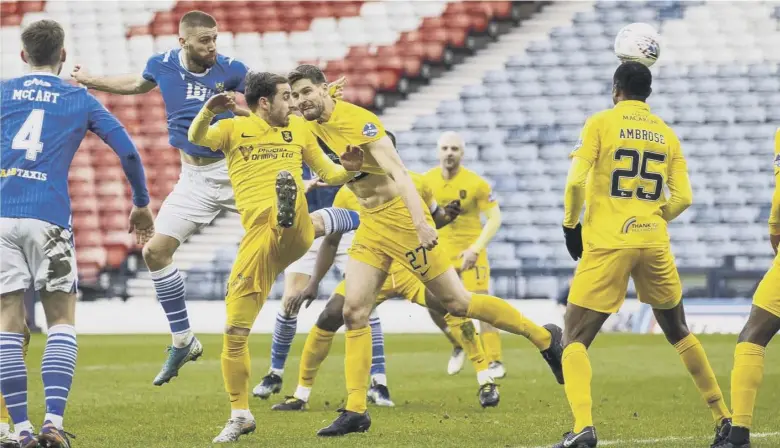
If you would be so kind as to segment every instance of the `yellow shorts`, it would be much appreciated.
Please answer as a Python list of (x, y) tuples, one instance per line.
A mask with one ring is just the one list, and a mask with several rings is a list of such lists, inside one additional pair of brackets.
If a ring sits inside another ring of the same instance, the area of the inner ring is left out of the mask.
[[(425, 286), (417, 277), (404, 267), (395, 262), (391, 268), (391, 272), (385, 281), (376, 299), (376, 306), (391, 298), (397, 297), (401, 297), (413, 303), (426, 307), (426, 303), (425, 298), (426, 294), (426, 290)], [(343, 279), (337, 286), (334, 293), (345, 297), (345, 282)]]
[(682, 288), (674, 257), (671, 252), (670, 248), (666, 246), (653, 248), (599, 249), (585, 251), (579, 263), (571, 285), (568, 302), (584, 308), (605, 313), (616, 313), (624, 301), (628, 286), (629, 276), (633, 278), (640, 301), (648, 304), (657, 309), (672, 309), (679, 303), (682, 296)]
[(780, 318), (780, 254), (777, 255), (773, 264), (763, 278), (756, 291), (753, 298), (753, 305), (763, 309), (768, 312)]
[[(478, 258), (474, 267), (468, 270), (460, 272), (460, 277), (466, 289), (470, 292), (488, 292), (490, 283), (490, 268), (488, 260), (487, 251), (483, 250), (478, 254)], [(456, 266), (461, 266), (463, 261), (460, 257), (461, 252), (451, 252), (451, 262)]]
[[(420, 246), (418, 237), (409, 212), (401, 198), (398, 197), (378, 207), (361, 210), (361, 222), (348, 253), (351, 258), (390, 273), (393, 261), (398, 262), (423, 282), (430, 281), (445, 272), (452, 266), (444, 249), (438, 246), (429, 251)], [(435, 226), (430, 213), (426, 210), (426, 219), (430, 225)]]
[(296, 215), (293, 225), (289, 228), (277, 227), (277, 213), (275, 204), (266, 214), (261, 213), (255, 223), (246, 232), (240, 243), (238, 253), (230, 274), (226, 296), (227, 316), (227, 325), (243, 328), (251, 328), (277, 277), (286, 267), (306, 253), (314, 240), (314, 228), (308, 213), (308, 206), (304, 195), (298, 193), (296, 205)]

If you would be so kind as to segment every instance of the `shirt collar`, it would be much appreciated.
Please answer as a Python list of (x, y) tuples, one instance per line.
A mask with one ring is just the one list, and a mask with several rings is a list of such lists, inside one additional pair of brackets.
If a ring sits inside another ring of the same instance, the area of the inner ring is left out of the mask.
[(59, 75), (49, 72), (42, 72), (38, 71), (36, 72), (32, 72), (22, 75), (25, 76), (45, 76), (54, 77), (60, 79)]
[(207, 75), (210, 71), (212, 67), (208, 67), (203, 73), (198, 73), (192, 72), (188, 70), (183, 58), (183, 50), (179, 48), (178, 53), (178, 58), (181, 68), (187, 72), (188, 73), (196, 77), (202, 77)]
[(266, 133), (271, 130), (272, 126), (262, 118), (254, 113), (250, 113), (250, 118), (255, 125), (261, 130), (265, 133)]
[(617, 108), (633, 108), (640, 109), (648, 111), (651, 109), (648, 104), (642, 101), (632, 100), (624, 100), (617, 103), (614, 107)]

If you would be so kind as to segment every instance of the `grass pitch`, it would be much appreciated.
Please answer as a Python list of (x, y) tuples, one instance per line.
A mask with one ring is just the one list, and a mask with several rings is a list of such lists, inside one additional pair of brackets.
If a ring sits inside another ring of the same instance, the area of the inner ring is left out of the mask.
[[(386, 339), (389, 383), (396, 408), (370, 408), (373, 424), (369, 432), (336, 439), (318, 439), (314, 433), (331, 422), (344, 398), (344, 338), (339, 334), (316, 382), (309, 411), (293, 413), (272, 412), (269, 407), (283, 398), (280, 394), (267, 401), (251, 398), (251, 406), (259, 427), (256, 432), (233, 446), (298, 447), (521, 447), (552, 446), (571, 425), (570, 413), (563, 391), (534, 347), (521, 337), (503, 335), (505, 362), (509, 375), (500, 382), (501, 402), (498, 408), (484, 410), (478, 405), (476, 379), (470, 364), (456, 377), (445, 374), (450, 347), (442, 335), (386, 335)], [(164, 358), (169, 336), (79, 336), (79, 363), (66, 416), (66, 429), (78, 435), (73, 448), (122, 447), (185, 448), (208, 447), (229, 416), (229, 402), (223, 390), (219, 359), (221, 336), (201, 336), (206, 352), (199, 362), (187, 364), (173, 382), (158, 388), (151, 384)], [(712, 420), (674, 350), (662, 337), (625, 334), (601, 334), (589, 352), (593, 367), (594, 416), (602, 445), (611, 446), (706, 447), (712, 440)], [(760, 392), (754, 421), (755, 447), (780, 447), (780, 364), (777, 349), (769, 345), (764, 382)], [(700, 336), (727, 398), (735, 336)], [(34, 334), (28, 362), (31, 381), (30, 404), (32, 421), (38, 426), (44, 410), (39, 366), (45, 337)], [(256, 335), (250, 339), (253, 371), (251, 386), (257, 383), (268, 369), (271, 335)], [(283, 394), (291, 394), (296, 384), (299, 356), (305, 335), (297, 336), (288, 361)]]

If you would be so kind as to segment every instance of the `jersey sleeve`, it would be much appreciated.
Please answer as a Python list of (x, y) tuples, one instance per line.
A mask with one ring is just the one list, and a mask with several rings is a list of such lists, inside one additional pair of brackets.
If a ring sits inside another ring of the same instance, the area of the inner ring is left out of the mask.
[(672, 132), (671, 137), (671, 143), (673, 146), (671, 153), (672, 157), (669, 168), (667, 183), (670, 192), (670, 196), (667, 202), (661, 207), (662, 217), (668, 222), (676, 218), (691, 205), (693, 198), (693, 194), (688, 173), (687, 162), (683, 154), (680, 143), (676, 136)]
[(769, 222), (769, 230), (771, 235), (780, 235), (780, 128), (778, 128), (775, 137), (775, 149), (774, 153), (773, 166), (776, 184), (771, 206)]
[(158, 83), (157, 79), (160, 62), (159, 59), (159, 55), (153, 55), (148, 59), (144, 69), (142, 73), (142, 77), (146, 80), (152, 82), (156, 84)]
[(361, 145), (374, 142), (379, 140), (387, 135), (383, 125), (377, 116), (373, 113), (355, 105), (355, 112), (349, 122), (350, 124), (344, 132), (350, 142), (357, 145)]
[(117, 129), (125, 129), (119, 120), (107, 110), (95, 97), (88, 93), (87, 93), (88, 121), (89, 130), (105, 141), (110, 133)]
[(228, 58), (228, 64), (229, 72), (231, 76), (232, 86), (229, 90), (244, 93), (246, 76), (249, 70), (247, 66), (242, 62), (232, 58)]
[(599, 130), (600, 120), (598, 114), (589, 118), (586, 122), (580, 134), (580, 137), (574, 149), (570, 154), (570, 158), (579, 157), (593, 164), (598, 156), (600, 144), (600, 134)]
[(213, 151), (222, 151), (226, 153), (230, 150), (230, 138), (233, 131), (234, 123), (235, 119), (226, 119), (220, 120), (211, 126), (210, 124), (215, 115), (204, 106), (193, 120), (188, 131), (188, 138), (191, 143), (207, 147)]
[(498, 202), (493, 193), (492, 188), (488, 182), (483, 179), (479, 179), (476, 198), (479, 211), (483, 212), (498, 206)]

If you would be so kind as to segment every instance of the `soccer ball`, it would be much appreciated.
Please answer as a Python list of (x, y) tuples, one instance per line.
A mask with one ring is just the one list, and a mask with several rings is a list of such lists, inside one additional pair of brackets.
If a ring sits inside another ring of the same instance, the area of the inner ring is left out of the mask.
[(633, 23), (624, 27), (618, 32), (614, 45), (614, 50), (617, 57), (623, 62), (632, 61), (639, 62), (648, 67), (652, 66), (657, 60), (660, 55), (660, 36), (653, 26), (645, 23)]

